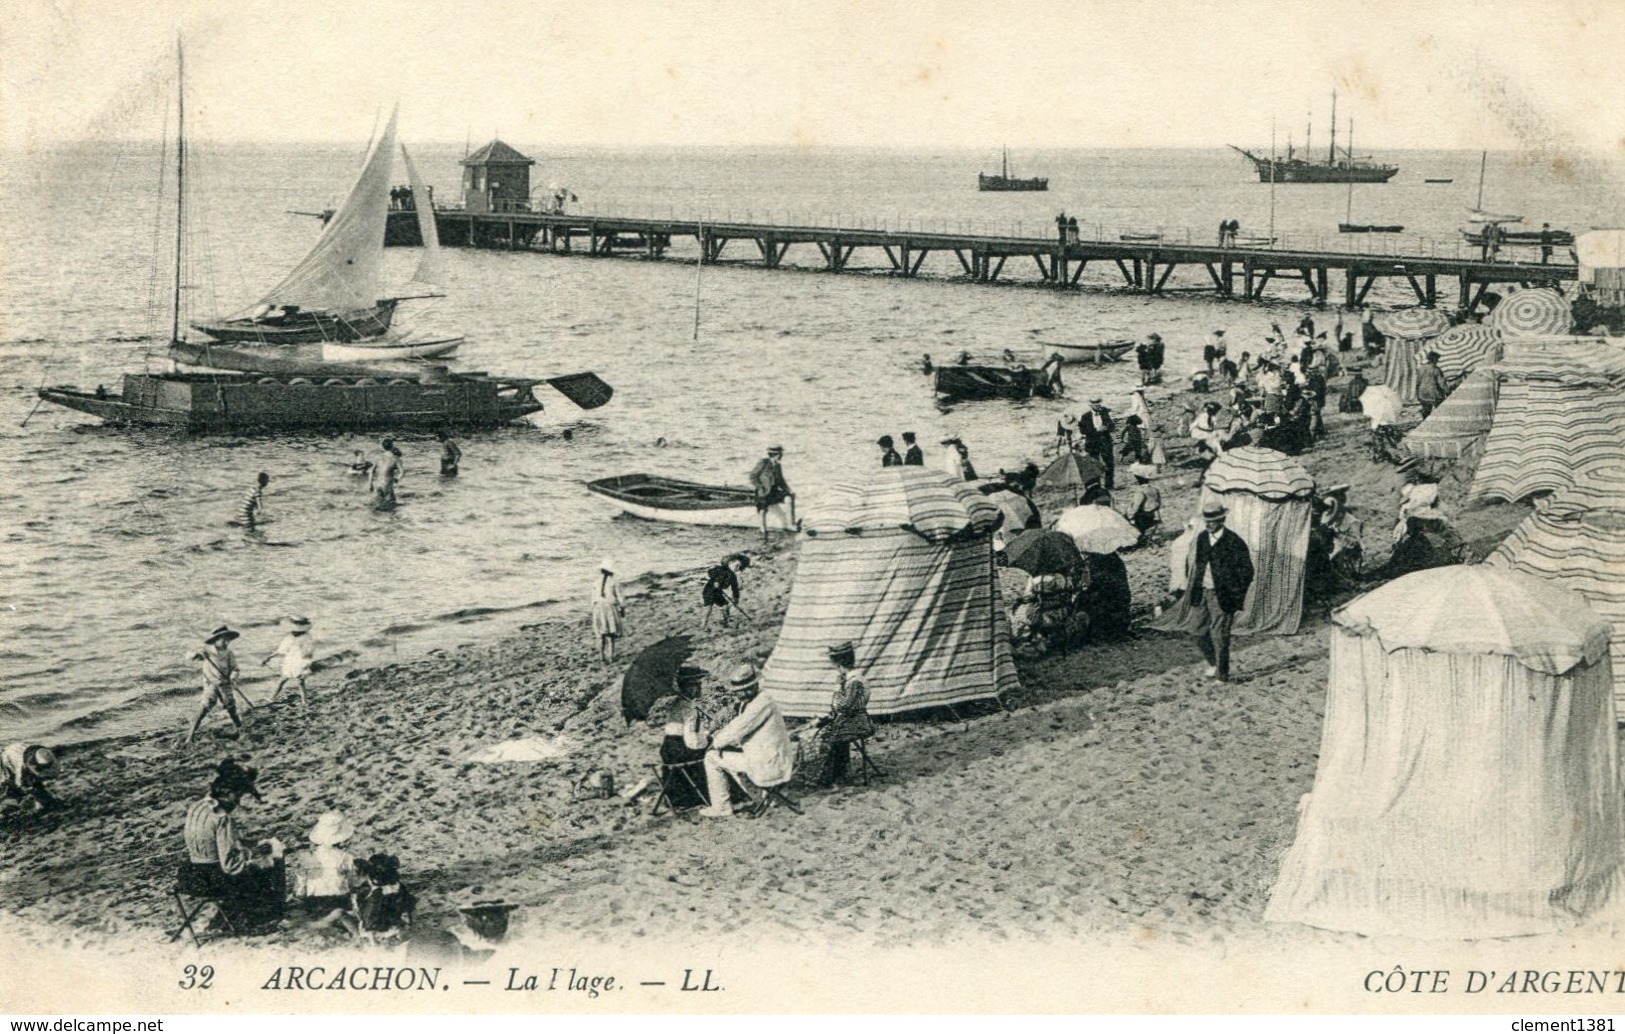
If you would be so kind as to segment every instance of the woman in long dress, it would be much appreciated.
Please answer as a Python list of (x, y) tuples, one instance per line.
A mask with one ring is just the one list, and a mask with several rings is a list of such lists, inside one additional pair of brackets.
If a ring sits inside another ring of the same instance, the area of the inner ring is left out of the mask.
[(594, 633), (599, 639), (601, 659), (607, 663), (614, 661), (616, 639), (623, 633), (624, 615), (624, 604), (611, 560), (606, 559), (601, 562), (599, 574), (594, 589), (592, 612), (592, 624)]
[(672, 809), (679, 812), (709, 806), (708, 789), (702, 763), (711, 738), (702, 730), (698, 705), (701, 689), (699, 669), (683, 668), (677, 676), (678, 694), (669, 700), (665, 713), (664, 734), (660, 750), (662, 788)]

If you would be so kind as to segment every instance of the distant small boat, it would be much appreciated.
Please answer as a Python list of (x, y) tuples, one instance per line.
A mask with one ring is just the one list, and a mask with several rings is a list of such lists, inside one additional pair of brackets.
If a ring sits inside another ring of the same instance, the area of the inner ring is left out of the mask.
[(625, 512), (644, 519), (707, 526), (756, 527), (759, 522), (752, 489), (747, 487), (710, 485), (688, 482), (656, 475), (638, 473), (595, 480), (587, 484), (588, 491)]
[(1065, 343), (1040, 343), (1047, 355), (1058, 356), (1064, 361), (1076, 363), (1087, 362), (1114, 362), (1121, 361), (1127, 353), (1135, 348), (1136, 342), (1118, 340), (1091, 344)]
[(449, 357), (458, 350), (464, 339), (460, 336), (419, 341), (382, 339), (368, 342), (361, 341), (345, 344), (329, 341), (321, 345), (322, 358), (327, 361), (340, 362), (368, 362)]
[(1448, 184), (1454, 182), (1453, 178), (1426, 178), (1423, 182), (1431, 184)]
[(1003, 191), (1007, 192), (1022, 191), (1031, 192), (1048, 191), (1048, 179), (1040, 177), (1022, 178), (1012, 177), (1009, 172), (1008, 151), (1006, 147), (1003, 151), (1001, 175), (978, 174), (978, 190), (983, 192), (992, 191)]
[(1232, 238), (1232, 246), (1242, 248), (1260, 248), (1273, 246), (1277, 242), (1277, 238), (1266, 236), (1238, 236)]
[(1404, 225), (1384, 225), (1339, 223), (1339, 233), (1401, 233), (1404, 229)]

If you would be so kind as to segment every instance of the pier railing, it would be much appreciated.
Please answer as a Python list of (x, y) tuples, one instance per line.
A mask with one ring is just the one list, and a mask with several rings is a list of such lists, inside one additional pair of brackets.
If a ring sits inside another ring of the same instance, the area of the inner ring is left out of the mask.
[[(638, 220), (742, 226), (769, 226), (782, 229), (906, 233), (1054, 242), (1058, 233), (1053, 221), (1011, 220), (826, 211), (772, 209), (683, 209), (676, 206), (616, 205), (612, 211), (572, 203), (560, 214), (536, 206), (507, 214), (562, 215), (581, 219)], [(1457, 234), (1452, 237), (1399, 233), (1357, 234), (1279, 229), (1266, 241), (1267, 228), (1244, 228), (1236, 251), (1314, 252), (1319, 254), (1401, 259), (1407, 258), (1469, 261), (1482, 258), (1482, 249)], [(1213, 229), (1196, 230), (1187, 226), (1080, 222), (1073, 243), (1140, 244), (1148, 245), (1218, 247)], [(1503, 244), (1500, 253), (1504, 261), (1539, 261), (1540, 245), (1536, 243)], [(1566, 245), (1553, 248), (1554, 264), (1572, 264)], [(458, 211), (460, 206), (441, 205), (441, 211)]]

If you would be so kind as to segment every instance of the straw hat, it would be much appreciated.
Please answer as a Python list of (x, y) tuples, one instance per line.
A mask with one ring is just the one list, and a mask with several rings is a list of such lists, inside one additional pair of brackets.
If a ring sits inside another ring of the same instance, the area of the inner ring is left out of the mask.
[(220, 640), (229, 641), (239, 638), (240, 634), (223, 623), (213, 629), (204, 640), (206, 645), (211, 645)]
[(308, 834), (308, 838), (312, 844), (320, 846), (335, 846), (345, 843), (355, 834), (354, 824), (340, 812), (330, 811), (322, 814)]
[(308, 617), (297, 615), (290, 615), (285, 619), (291, 628), (296, 631), (308, 631), (312, 623)]
[(1224, 505), (1217, 503), (1210, 503), (1202, 508), (1202, 515), (1205, 520), (1223, 520), (1227, 514), (1227, 510)]
[(53, 751), (41, 745), (33, 745), (25, 749), (23, 757), (23, 765), (28, 772), (41, 779), (52, 778), (55, 774), (56, 760)]
[(784, 453), (784, 448), (780, 445), (772, 445), (767, 450), (767, 454), (771, 456), (782, 456)]
[(730, 669), (727, 680), (729, 687), (734, 690), (742, 690), (754, 687), (759, 684), (759, 677), (755, 666), (749, 662), (742, 662)]
[(827, 654), (831, 661), (836, 663), (845, 662), (849, 664), (855, 662), (855, 647), (852, 641), (848, 640), (841, 643), (828, 647)]

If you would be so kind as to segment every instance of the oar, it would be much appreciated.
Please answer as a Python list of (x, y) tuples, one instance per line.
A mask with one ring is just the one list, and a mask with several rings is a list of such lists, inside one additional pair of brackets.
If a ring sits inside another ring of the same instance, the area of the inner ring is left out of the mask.
[(585, 410), (595, 409), (607, 403), (613, 395), (613, 388), (594, 373), (585, 372), (557, 377), (546, 378), (546, 382), (568, 398), (579, 407)]

